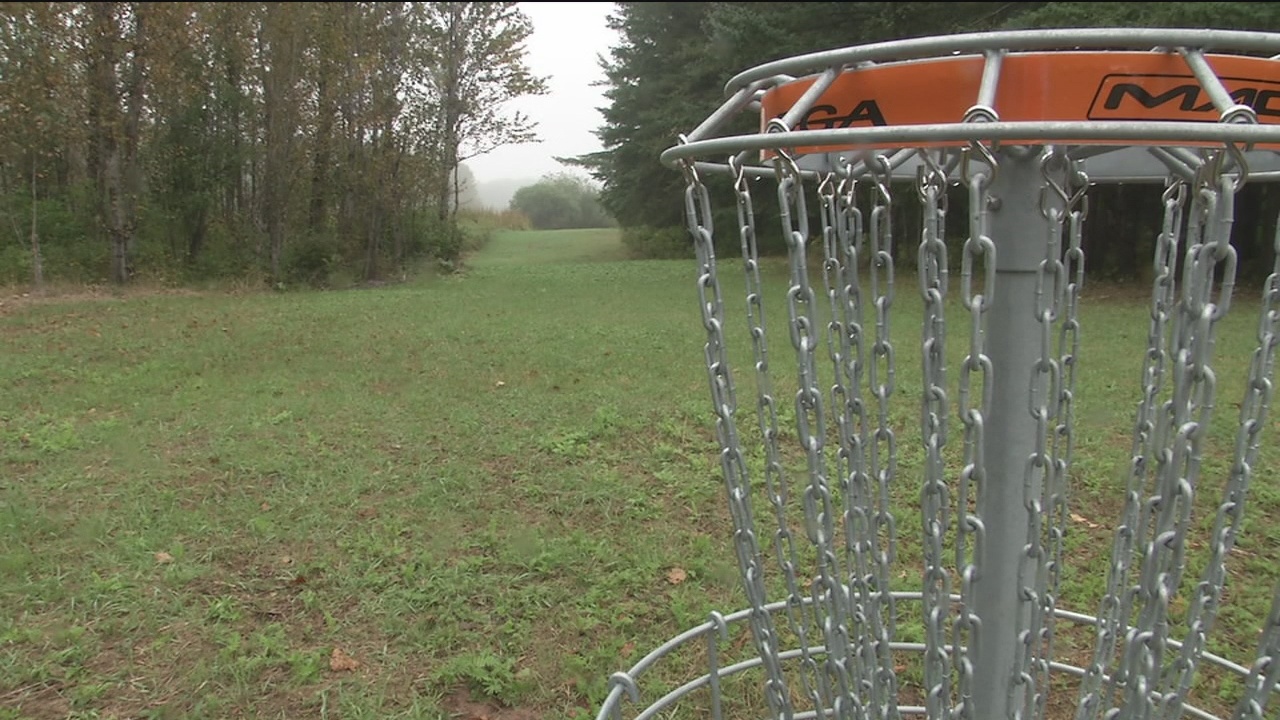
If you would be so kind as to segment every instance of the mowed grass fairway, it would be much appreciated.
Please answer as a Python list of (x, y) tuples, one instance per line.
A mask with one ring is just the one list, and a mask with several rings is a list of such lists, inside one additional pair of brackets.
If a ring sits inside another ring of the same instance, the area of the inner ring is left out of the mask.
[[(0, 718), (521, 718), (593, 716), (611, 674), (710, 613), (743, 607), (711, 420), (692, 261), (628, 261), (613, 231), (500, 233), (459, 275), (366, 290), (243, 295), (163, 295), (5, 303), (0, 314)], [(1087, 287), (1076, 413), (1079, 421), (1062, 605), (1089, 614), (1097, 609), (1125, 474), (1148, 319), (1143, 288)], [(1212, 649), (1248, 662), (1280, 567), (1280, 458), (1269, 445), (1262, 455)], [(901, 589), (919, 589), (919, 303), (911, 271), (900, 281), (894, 329), (899, 371), (893, 418), (899, 433), (899, 560)], [(1208, 444), (1186, 585), (1197, 578), (1229, 463), (1244, 371), (1254, 344), (1258, 292), (1245, 287), (1219, 333), (1218, 427)], [(724, 271), (744, 429), (755, 426), (748, 347), (742, 338), (741, 263), (726, 263)], [(767, 267), (778, 378), (788, 378), (784, 263)], [(686, 680), (700, 673), (696, 651), (653, 673)], [(968, 336), (957, 311), (948, 353), (952, 383)], [(899, 606), (899, 639), (921, 639), (918, 606)], [(1063, 656), (1084, 662), (1092, 637), (1062, 630)], [(1200, 691), (1205, 703), (1228, 707), (1237, 686), (1223, 681)], [(740, 629), (724, 647), (727, 656), (750, 651)], [(784, 417), (793, 391), (779, 379)], [(954, 421), (949, 453), (960, 448), (960, 424)], [(1270, 421), (1263, 441), (1280, 441)], [(908, 697), (914, 669), (904, 666)]]

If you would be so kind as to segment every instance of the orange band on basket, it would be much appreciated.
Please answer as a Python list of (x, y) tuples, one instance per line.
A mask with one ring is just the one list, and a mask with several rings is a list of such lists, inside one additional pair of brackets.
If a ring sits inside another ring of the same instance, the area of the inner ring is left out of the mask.
[[(1180, 55), (1154, 52), (1048, 52), (1009, 54), (1003, 58), (993, 106), (1001, 122), (1068, 121), (1116, 121), (1149, 122), (1174, 121), (1218, 122), (1221, 114)], [(977, 102), (985, 64), (982, 56), (964, 56), (883, 64), (843, 72), (793, 129), (800, 130), (959, 123)], [(1261, 124), (1280, 124), (1280, 62), (1264, 58), (1205, 55), (1235, 104), (1253, 107)], [(811, 76), (772, 88), (762, 97), (761, 130), (771, 119), (783, 116), (814, 81)], [(795, 148), (801, 154), (845, 150), (847, 145)], [(1277, 151), (1280, 144), (1258, 147)]]

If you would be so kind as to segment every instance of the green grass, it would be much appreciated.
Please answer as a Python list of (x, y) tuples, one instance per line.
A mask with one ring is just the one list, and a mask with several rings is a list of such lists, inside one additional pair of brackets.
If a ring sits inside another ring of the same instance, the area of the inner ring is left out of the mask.
[[(501, 233), (458, 275), (369, 290), (251, 295), (150, 295), (6, 303), (0, 314), (0, 718), (449, 717), (483, 702), (502, 718), (594, 716), (609, 677), (682, 629), (742, 606), (702, 362), (702, 339), (690, 261), (628, 261), (614, 231)], [(1099, 526), (1072, 524), (1062, 606), (1094, 613), (1128, 450), (1146, 322), (1142, 290), (1089, 287), (1077, 413), (1080, 419), (1072, 510)], [(1280, 498), (1270, 449), (1263, 455), (1214, 650), (1249, 659), (1280, 563)], [(918, 494), (918, 305), (907, 278), (895, 306), (899, 377), (893, 418), (900, 435), (900, 587), (918, 588)], [(1219, 414), (1230, 426), (1250, 346), (1257, 301), (1246, 295), (1220, 331)], [(1210, 523), (1231, 434), (1215, 434), (1197, 518)], [(745, 339), (733, 328), (743, 426), (754, 425)], [(780, 398), (789, 398), (788, 344), (780, 323), (773, 330)], [(695, 649), (652, 673), (670, 679), (694, 677), (702, 657)], [(724, 267), (728, 312), (740, 318), (740, 264)], [(965, 339), (957, 312), (949, 352), (952, 383)], [(782, 264), (768, 264), (768, 290), (775, 300), (785, 289)], [(725, 653), (748, 652), (747, 637), (737, 631)], [(903, 640), (920, 626), (903, 607)], [(331, 668), (335, 648), (359, 666)], [(1088, 640), (1063, 633), (1068, 648)]]

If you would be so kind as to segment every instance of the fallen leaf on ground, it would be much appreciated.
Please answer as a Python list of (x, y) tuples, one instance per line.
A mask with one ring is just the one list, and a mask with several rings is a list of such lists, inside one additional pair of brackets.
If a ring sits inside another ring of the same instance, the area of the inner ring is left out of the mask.
[(155, 561), (160, 564), (167, 564), (172, 563), (174, 559), (171, 554), (162, 551), (154, 554)]
[(667, 574), (667, 579), (670, 584), (675, 585), (681, 584), (683, 582), (687, 579), (687, 574), (685, 570), (678, 567), (673, 567)]
[(1100, 525), (1076, 513), (1070, 513), (1070, 519), (1075, 522), (1086, 525), (1089, 529), (1096, 529), (1100, 527)]
[(335, 647), (331, 654), (329, 665), (331, 670), (335, 672), (353, 671), (360, 667), (360, 663), (340, 648)]
[(627, 659), (634, 653), (635, 649), (635, 642), (627, 642), (621, 647), (620, 654), (623, 659)]

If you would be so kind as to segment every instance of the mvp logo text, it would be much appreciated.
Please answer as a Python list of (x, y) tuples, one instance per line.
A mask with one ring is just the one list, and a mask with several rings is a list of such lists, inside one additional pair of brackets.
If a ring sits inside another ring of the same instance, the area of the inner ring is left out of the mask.
[[(1213, 122), (1218, 120), (1219, 113), (1197, 80), (1190, 76), (1138, 75), (1107, 75), (1101, 82), (1088, 114), (1089, 120), (1148, 120)], [(1233, 103), (1252, 107), (1260, 120), (1275, 122), (1280, 118), (1280, 83), (1256, 79), (1222, 78)]]

